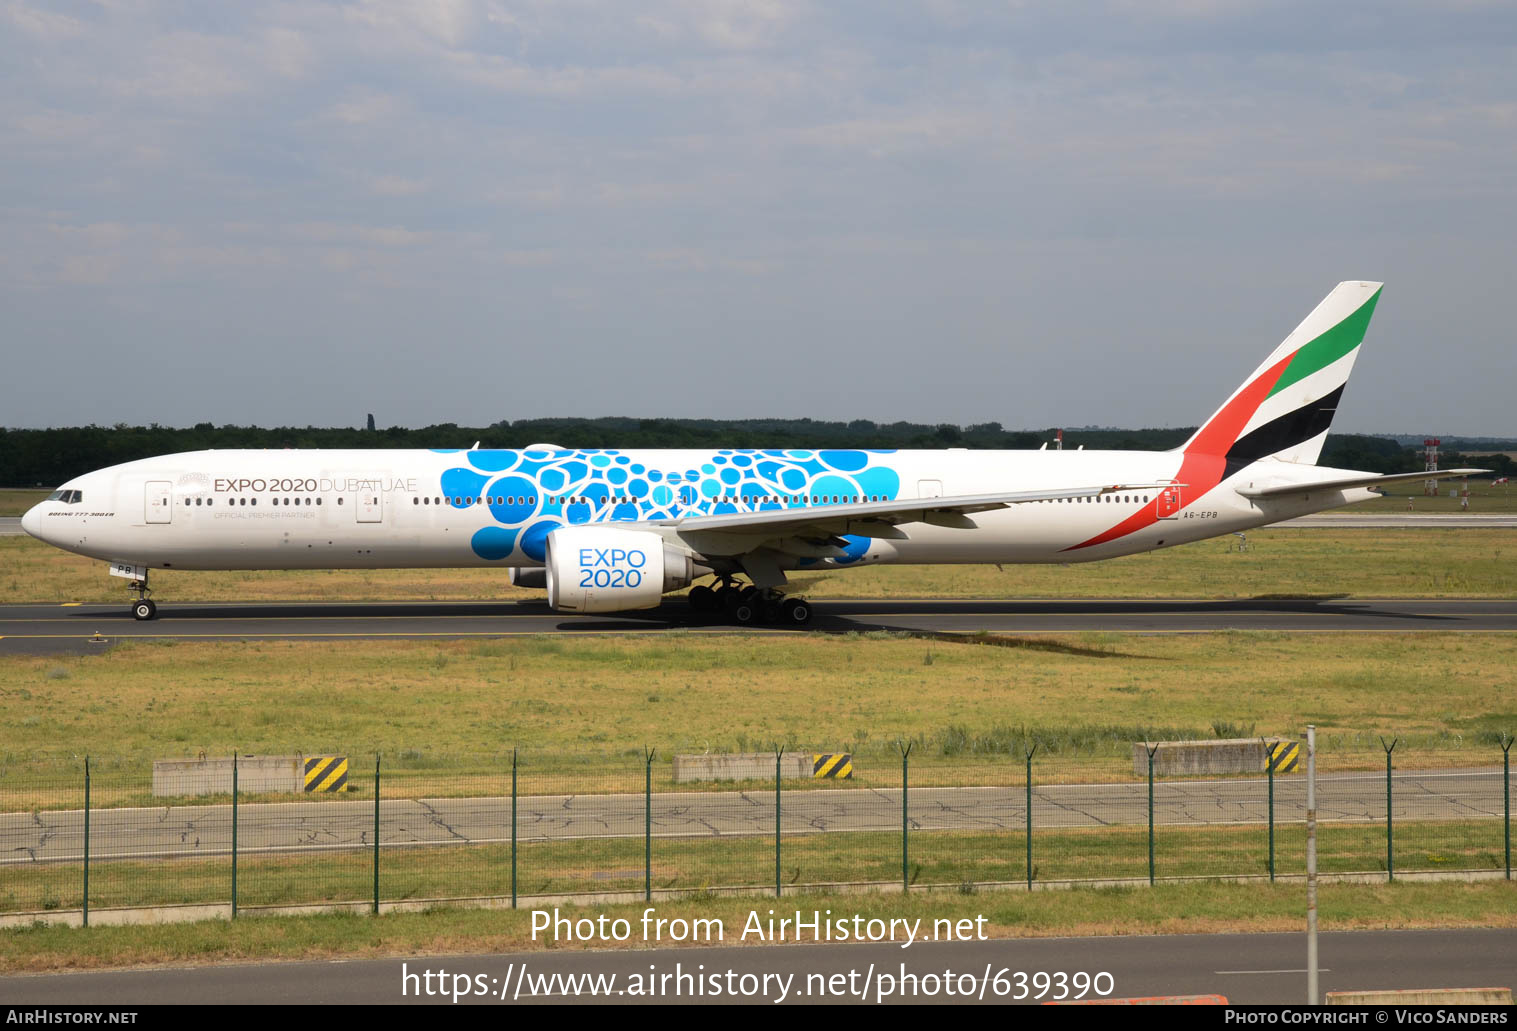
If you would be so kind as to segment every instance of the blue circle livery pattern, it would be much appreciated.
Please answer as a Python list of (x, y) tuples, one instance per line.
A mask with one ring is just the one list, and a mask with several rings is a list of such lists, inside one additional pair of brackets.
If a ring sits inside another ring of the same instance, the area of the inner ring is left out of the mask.
[[(494, 522), (474, 532), (470, 543), (475, 554), (488, 561), (544, 561), (547, 534), (565, 525), (673, 519), (715, 514), (807, 508), (813, 496), (828, 499), (859, 496), (895, 500), (900, 492), (900, 475), (885, 462), (894, 450), (720, 450), (685, 468), (656, 468), (617, 450), (474, 450), (465, 452), (437, 449), (437, 453), (462, 455), (467, 464), (445, 470), (439, 487), (448, 506), (487, 508)], [(849, 536), (844, 556), (828, 561), (845, 565), (862, 557), (871, 543), (868, 538)], [(474, 498), (488, 498), (487, 505), (473, 506)]]

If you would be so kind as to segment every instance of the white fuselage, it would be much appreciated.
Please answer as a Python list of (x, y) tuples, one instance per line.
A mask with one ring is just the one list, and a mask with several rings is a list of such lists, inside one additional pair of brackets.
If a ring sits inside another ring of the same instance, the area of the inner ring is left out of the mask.
[[(75, 553), (129, 566), (199, 570), (501, 566), (542, 566), (541, 537), (555, 527), (595, 524), (658, 526), (667, 538), (679, 535), (670, 522), (703, 515), (995, 492), (1125, 483), (1162, 484), (1177, 480), (1184, 456), (1178, 452), (1054, 451), (645, 450), (611, 451), (536, 448), (513, 451), (317, 450), (192, 452), (132, 462), (77, 477), (25, 515), (24, 528), (34, 536)], [(1254, 464), (1206, 490), (1182, 483), (1165, 505), (1154, 488), (1111, 493), (1100, 497), (1024, 503), (975, 514), (970, 527), (912, 523), (902, 539), (860, 539), (846, 559), (797, 559), (786, 567), (878, 563), (1053, 563), (1104, 559), (1213, 537), (1372, 497), (1368, 490), (1323, 491), (1264, 501), (1242, 497), (1234, 486), (1322, 480), (1335, 471), (1268, 460)]]

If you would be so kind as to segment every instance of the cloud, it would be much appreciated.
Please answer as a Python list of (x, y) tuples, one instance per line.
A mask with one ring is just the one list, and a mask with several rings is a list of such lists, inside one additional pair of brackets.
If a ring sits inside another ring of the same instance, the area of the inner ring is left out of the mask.
[[(81, 319), (79, 349), (113, 336), (151, 346), (163, 377), (202, 360), (203, 326), (232, 322), (254, 352), (307, 319), (324, 333), (304, 349), (402, 353), (423, 333), (441, 354), (493, 356), (503, 334), (524, 350), (565, 348), (606, 359), (573, 399), (576, 412), (621, 411), (625, 389), (672, 414), (775, 410), (951, 420), (1048, 421), (1065, 360), (1116, 363), (1119, 381), (1145, 376), (1144, 347), (1167, 347), (1185, 367), (1181, 378), (1112, 397), (1082, 422), (1194, 420), (1183, 401), (1235, 373), (1216, 333), (1276, 314), (1348, 274), (1387, 278), (1385, 369), (1429, 333), (1460, 337), (1460, 376), (1422, 371), (1431, 410), (1492, 423), (1506, 417), (1496, 384), (1510, 379), (1500, 277), (1517, 223), (1508, 195), (1517, 171), (1517, 13), (1504, 3), (1427, 6), (1406, 0), (1166, 2), (821, 4), (802, 0), (361, 0), (186, 6), (151, 0), (53, 6), (0, 0), (0, 149), (7, 157), (7, 205), (0, 213), (0, 301), (21, 325)], [(696, 392), (669, 397), (633, 367), (676, 369), (698, 347), (716, 377), (742, 384), (734, 407)], [(421, 392), (497, 418), (495, 392), (473, 384)], [(1172, 293), (1174, 326), (1151, 334), (1132, 309)], [(6, 418), (28, 422), (34, 401), (13, 383), (0, 391)], [(30, 378), (60, 375), (56, 349), (34, 348)], [(830, 375), (811, 385), (811, 368), (855, 369), (845, 397)], [(1007, 385), (1040, 376), (1047, 388), (1013, 397)], [(912, 376), (925, 346), (942, 360)]]
[(49, 41), (68, 39), (79, 36), (86, 27), (79, 19), (55, 12), (41, 10), (16, 0), (12, 0), (3, 6), (4, 13), (8, 20), (30, 36)]
[(427, 188), (425, 182), (391, 175), (378, 177), (372, 181), (370, 188), (375, 195), (395, 197), (416, 195), (426, 192)]

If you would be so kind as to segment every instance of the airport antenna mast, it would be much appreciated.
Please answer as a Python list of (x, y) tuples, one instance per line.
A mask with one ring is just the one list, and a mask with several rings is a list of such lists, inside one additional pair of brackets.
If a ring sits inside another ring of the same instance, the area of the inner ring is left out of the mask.
[[(1431, 473), (1438, 471), (1439, 447), (1441, 440), (1437, 438), (1424, 438), (1424, 449), (1425, 471)], [(1439, 492), (1438, 481), (1434, 478), (1429, 478), (1425, 483), (1425, 494), (1432, 496), (1437, 496)]]

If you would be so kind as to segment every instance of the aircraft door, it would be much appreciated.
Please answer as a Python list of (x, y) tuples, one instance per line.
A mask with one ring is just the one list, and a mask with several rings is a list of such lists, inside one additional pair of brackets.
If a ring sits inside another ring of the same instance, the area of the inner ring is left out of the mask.
[(145, 519), (147, 523), (172, 523), (172, 483), (168, 481), (148, 481), (145, 486)]
[(360, 523), (382, 523), (383, 504), (381, 492), (375, 489), (365, 488), (358, 492), (355, 509), (356, 521)]
[(934, 498), (943, 496), (943, 486), (941, 480), (919, 480), (918, 485), (918, 498)]
[(1159, 495), (1157, 505), (1157, 517), (1161, 519), (1172, 519), (1177, 518), (1178, 512), (1182, 504), (1181, 495), (1181, 487), (1177, 485), (1171, 485), (1162, 489)]

